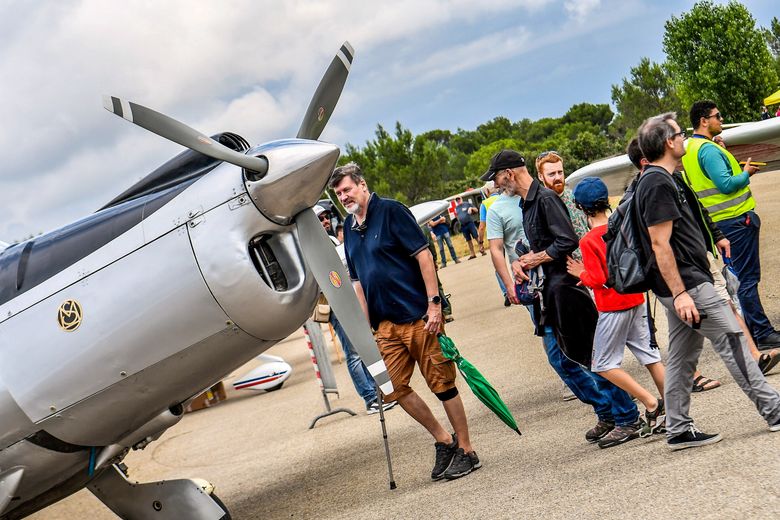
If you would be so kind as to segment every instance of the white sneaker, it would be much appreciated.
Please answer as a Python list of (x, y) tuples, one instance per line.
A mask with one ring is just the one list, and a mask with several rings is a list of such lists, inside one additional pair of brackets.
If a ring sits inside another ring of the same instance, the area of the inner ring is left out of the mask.
[[(378, 413), (380, 411), (379, 404), (376, 400), (367, 406), (367, 415), (370, 415)], [(383, 403), (382, 408), (385, 412), (386, 411), (394, 407), (397, 403), (397, 401), (393, 401), (389, 402)]]

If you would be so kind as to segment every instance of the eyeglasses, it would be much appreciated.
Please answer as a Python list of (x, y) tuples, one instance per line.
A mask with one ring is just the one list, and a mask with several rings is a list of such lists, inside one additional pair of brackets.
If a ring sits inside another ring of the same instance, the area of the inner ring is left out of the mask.
[(327, 214), (323, 213), (324, 214), (319, 215), (319, 217), (318, 217), (321, 222), (324, 221), (329, 220), (329, 216)]
[(723, 118), (720, 112), (715, 112), (717, 113), (705, 117), (705, 119), (709, 119), (714, 117), (718, 119), (719, 121), (723, 121)]
[(675, 133), (672, 135), (672, 139), (676, 138), (678, 136), (682, 137), (684, 140), (686, 137), (686, 131), (682, 130), (682, 131)]
[(537, 156), (537, 160), (539, 160), (550, 155), (560, 158), (560, 154), (556, 151), (552, 150), (548, 151), (546, 151), (541, 153)]

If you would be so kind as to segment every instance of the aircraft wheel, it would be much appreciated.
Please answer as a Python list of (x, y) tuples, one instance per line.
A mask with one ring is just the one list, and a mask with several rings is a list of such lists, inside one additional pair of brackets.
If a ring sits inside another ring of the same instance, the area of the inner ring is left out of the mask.
[(281, 389), (284, 383), (281, 383), (273, 387), (266, 389), (266, 392), (272, 392)]
[(223, 502), (219, 499), (217, 495), (213, 494), (209, 495), (213, 501), (225, 512), (225, 515), (219, 520), (231, 520), (231, 516), (227, 508)]

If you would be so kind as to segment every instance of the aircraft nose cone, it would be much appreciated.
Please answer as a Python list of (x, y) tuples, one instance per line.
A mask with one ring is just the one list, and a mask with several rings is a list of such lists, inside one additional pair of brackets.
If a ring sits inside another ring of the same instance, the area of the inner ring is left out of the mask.
[(247, 191), (258, 209), (269, 219), (281, 225), (288, 225), (294, 216), (304, 209), (314, 206), (319, 199), (330, 178), (339, 156), (339, 148), (332, 144), (316, 141), (297, 139), (290, 139), (268, 143), (249, 152), (249, 154), (257, 156), (262, 155), (268, 159), (269, 166), (267, 174), (259, 180), (253, 180), (245, 175), (245, 183)]

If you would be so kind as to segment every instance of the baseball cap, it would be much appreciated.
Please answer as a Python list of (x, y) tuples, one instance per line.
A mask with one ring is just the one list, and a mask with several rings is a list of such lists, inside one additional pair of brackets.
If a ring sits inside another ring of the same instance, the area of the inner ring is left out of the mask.
[(594, 207), (597, 201), (602, 200), (608, 200), (609, 196), (608, 190), (604, 182), (599, 177), (586, 177), (575, 186), (573, 193), (575, 202), (584, 208), (589, 209)]
[(513, 150), (504, 149), (493, 155), (490, 164), (489, 169), (481, 176), (481, 180), (485, 181), (489, 181), (493, 180), (497, 172), (504, 169), (525, 166), (525, 160), (519, 153)]
[(322, 206), (318, 204), (318, 205), (313, 206), (312, 208), (315, 213), (315, 215), (319, 217), (319, 215), (323, 213), (328, 211)]

